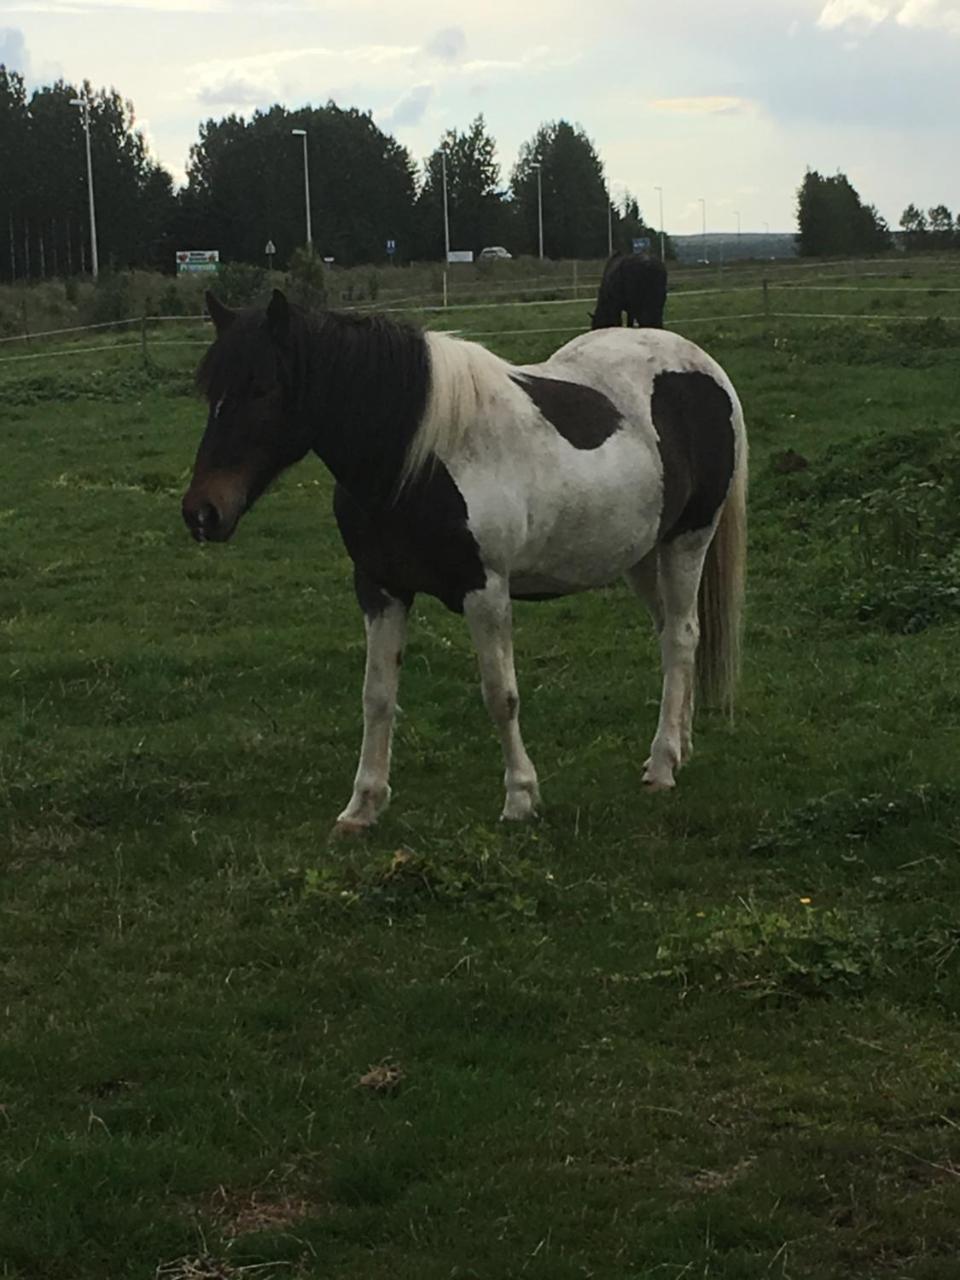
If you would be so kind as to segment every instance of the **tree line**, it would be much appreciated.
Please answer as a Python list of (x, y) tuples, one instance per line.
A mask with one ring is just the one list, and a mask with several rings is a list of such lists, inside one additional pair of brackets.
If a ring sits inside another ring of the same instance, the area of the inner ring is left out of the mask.
[[(814, 170), (808, 170), (797, 193), (798, 245), (801, 256), (852, 256), (877, 254), (894, 248), (897, 237), (873, 205), (865, 205), (845, 174), (825, 176)], [(960, 248), (960, 212), (955, 220), (948, 207), (942, 204), (930, 208), (926, 213), (911, 203), (900, 218), (900, 242), (907, 250)]]
[(628, 251), (634, 238), (647, 236), (654, 251), (660, 242), (631, 195), (612, 203), (597, 148), (581, 127), (563, 120), (544, 124), (524, 146), (504, 183), (494, 143), (481, 114), (463, 131), (449, 130), (419, 166), (407, 149), (378, 127), (371, 113), (334, 104), (290, 110), (278, 104), (245, 118), (235, 114), (203, 122), (190, 152), (185, 185), (177, 191), (171, 175), (151, 158), (131, 104), (116, 91), (58, 82), (28, 93), (22, 76), (0, 64), (0, 281), (82, 273), (90, 268), (87, 172), (82, 113), (72, 100), (88, 99), (100, 266), (173, 270), (177, 249), (219, 249), (221, 260), (263, 264), (268, 240), (275, 249), (275, 265), (283, 268), (305, 240), (303, 139), (291, 130), (306, 130), (313, 246), (317, 253), (345, 265), (388, 261), (387, 242), (395, 244), (394, 261), (443, 260), (443, 168), (446, 174), (451, 249), (478, 251), (486, 245), (504, 245), (515, 255), (539, 252), (538, 206), (542, 206), (544, 255), (554, 258), (605, 257), (611, 234), (614, 247)]

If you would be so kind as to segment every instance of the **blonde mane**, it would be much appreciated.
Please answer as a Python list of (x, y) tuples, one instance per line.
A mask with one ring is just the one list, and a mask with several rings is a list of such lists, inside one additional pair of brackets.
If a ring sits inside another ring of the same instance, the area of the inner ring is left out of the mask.
[(504, 388), (504, 381), (512, 368), (508, 363), (479, 344), (436, 333), (425, 333), (430, 373), (430, 384), (425, 411), (408, 449), (401, 476), (402, 487), (421, 473), (433, 454), (447, 454), (461, 445), (480, 420), (484, 419), (492, 401)]

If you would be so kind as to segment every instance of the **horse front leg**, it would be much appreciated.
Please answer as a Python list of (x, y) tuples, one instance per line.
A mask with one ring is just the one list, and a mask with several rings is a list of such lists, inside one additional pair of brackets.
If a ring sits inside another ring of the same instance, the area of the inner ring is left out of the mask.
[(515, 673), (512, 640), (512, 613), (507, 580), (499, 575), (488, 573), (484, 589), (469, 593), (464, 602), (464, 612), (478, 656), (484, 702), (500, 736), (505, 768), (505, 802), (501, 817), (505, 820), (524, 820), (534, 815), (541, 801), (536, 771), (524, 747), (519, 726), (519, 698)]
[(362, 578), (358, 570), (356, 577), (358, 597), (363, 608), (367, 642), (366, 664), (363, 688), (363, 737), (359, 761), (350, 802), (337, 818), (336, 831), (349, 833), (362, 831), (374, 824), (390, 801), (389, 778), (392, 738), (400, 670), (406, 638), (409, 603), (390, 596)]

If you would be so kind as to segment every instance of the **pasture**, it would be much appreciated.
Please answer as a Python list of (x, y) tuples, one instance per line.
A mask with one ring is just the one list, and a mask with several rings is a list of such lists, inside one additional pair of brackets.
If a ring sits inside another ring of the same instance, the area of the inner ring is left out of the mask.
[[(178, 508), (203, 422), (189, 374), (199, 348), (151, 346), (148, 362), (104, 337), (97, 353), (0, 365), (4, 450), (0, 526), (0, 1275), (7, 1280), (256, 1280), (727, 1277), (956, 1277), (960, 1238), (960, 678), (960, 293), (960, 272), (913, 276), (902, 294), (825, 292), (792, 309), (903, 316), (869, 322), (723, 319), (763, 307), (733, 290), (696, 316), (679, 292), (666, 315), (720, 360), (739, 388), (752, 441), (746, 661), (736, 722), (700, 716), (694, 757), (671, 795), (644, 795), (638, 782), (659, 699), (658, 659), (648, 618), (623, 585), (570, 600), (514, 606), (524, 736), (541, 773), (543, 818), (517, 830), (498, 825), (502, 770), (463, 621), (418, 599), (401, 684), (391, 809), (367, 838), (327, 842), (332, 821), (349, 796), (359, 739), (363, 633), (321, 466), (311, 458), (283, 478), (225, 547), (192, 546)], [(422, 314), (431, 324), (472, 333), (517, 362), (541, 359), (587, 321), (585, 301)]]

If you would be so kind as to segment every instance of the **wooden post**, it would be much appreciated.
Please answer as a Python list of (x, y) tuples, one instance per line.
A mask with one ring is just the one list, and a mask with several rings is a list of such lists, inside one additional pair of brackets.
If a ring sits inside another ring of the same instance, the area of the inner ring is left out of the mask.
[(142, 357), (144, 368), (149, 367), (149, 360), (147, 338), (147, 316), (145, 310), (141, 320), (141, 345)]
[(578, 262), (575, 258), (573, 262), (573, 299), (577, 300), (579, 295), (578, 292)]
[(448, 305), (448, 273), (445, 267), (442, 278), (443, 282), (443, 302), (442, 304), (445, 309)]

